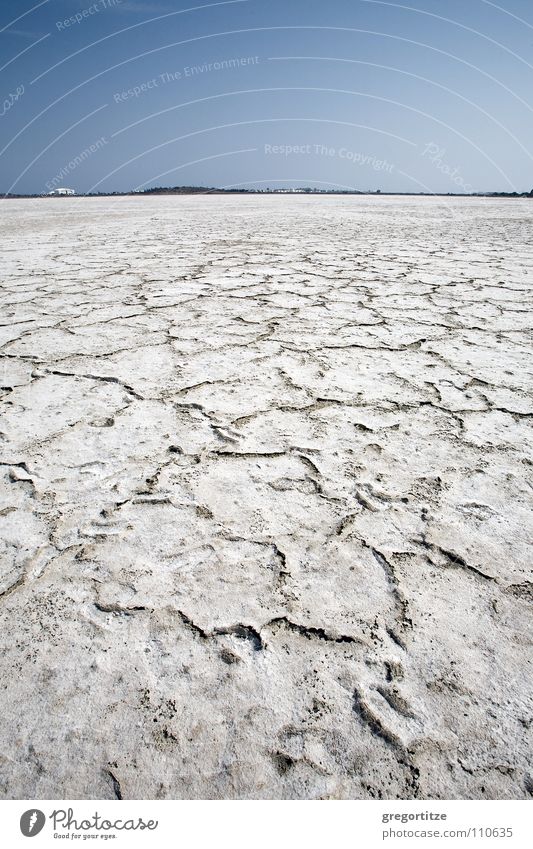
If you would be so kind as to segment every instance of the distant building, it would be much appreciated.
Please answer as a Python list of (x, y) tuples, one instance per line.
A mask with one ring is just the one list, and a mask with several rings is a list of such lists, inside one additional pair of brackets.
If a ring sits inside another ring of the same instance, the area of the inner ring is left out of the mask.
[(75, 190), (68, 188), (57, 188), (49, 192), (49, 196), (72, 196), (76, 194)]

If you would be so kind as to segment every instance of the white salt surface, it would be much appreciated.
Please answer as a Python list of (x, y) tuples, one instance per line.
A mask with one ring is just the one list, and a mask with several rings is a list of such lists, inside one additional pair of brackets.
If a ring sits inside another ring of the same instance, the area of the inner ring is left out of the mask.
[(531, 530), (531, 355), (527, 303), (532, 281), (533, 203), (524, 200), (202, 196), (188, 197), (4, 201), (0, 208), (2, 239), (2, 471), (0, 605), (0, 791), (5, 798), (524, 798), (533, 794), (531, 763)]

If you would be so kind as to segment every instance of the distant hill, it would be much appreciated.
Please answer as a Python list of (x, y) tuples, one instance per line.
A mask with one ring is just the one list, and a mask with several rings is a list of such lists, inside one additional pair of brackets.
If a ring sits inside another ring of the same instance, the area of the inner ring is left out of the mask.
[[(105, 197), (128, 196), (175, 195), (218, 194), (268, 194), (281, 194), (285, 195), (302, 194), (337, 195), (377, 195), (382, 196), (465, 197), (509, 198), (533, 198), (533, 189), (528, 192), (478, 192), (467, 194), (463, 193), (441, 192), (386, 192), (378, 189), (374, 191), (323, 189), (316, 189), (309, 187), (305, 187), (282, 189), (225, 188), (194, 186), (177, 186), (173, 187), (155, 187), (139, 191), (135, 190), (123, 192), (102, 192), (77, 195), (76, 197)], [(3, 199), (51, 197), (47, 194), (4, 194)]]

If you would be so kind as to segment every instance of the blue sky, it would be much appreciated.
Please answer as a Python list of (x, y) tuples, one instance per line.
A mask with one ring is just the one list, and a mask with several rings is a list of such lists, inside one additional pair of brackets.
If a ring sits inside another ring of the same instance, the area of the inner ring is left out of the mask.
[(278, 187), (302, 185), (389, 191), (529, 191), (533, 186), (533, 10), (532, 0), (413, 0), (381, 2), (374, 0), (251, 0), (210, 4), (188, 0), (4, 0), (0, 12), (0, 61), (2, 85), (0, 112), (0, 191), (41, 193), (63, 184), (80, 192), (126, 190), (161, 185)]

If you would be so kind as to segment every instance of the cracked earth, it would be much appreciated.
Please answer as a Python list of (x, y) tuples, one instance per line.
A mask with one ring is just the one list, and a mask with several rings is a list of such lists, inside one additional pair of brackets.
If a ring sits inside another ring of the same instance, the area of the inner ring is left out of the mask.
[(533, 206), (527, 201), (431, 198), (207, 197), (10, 201), (2, 203), (2, 355), (0, 645), (0, 791), (4, 798), (524, 798), (533, 795), (531, 659), (531, 391), (530, 311)]

